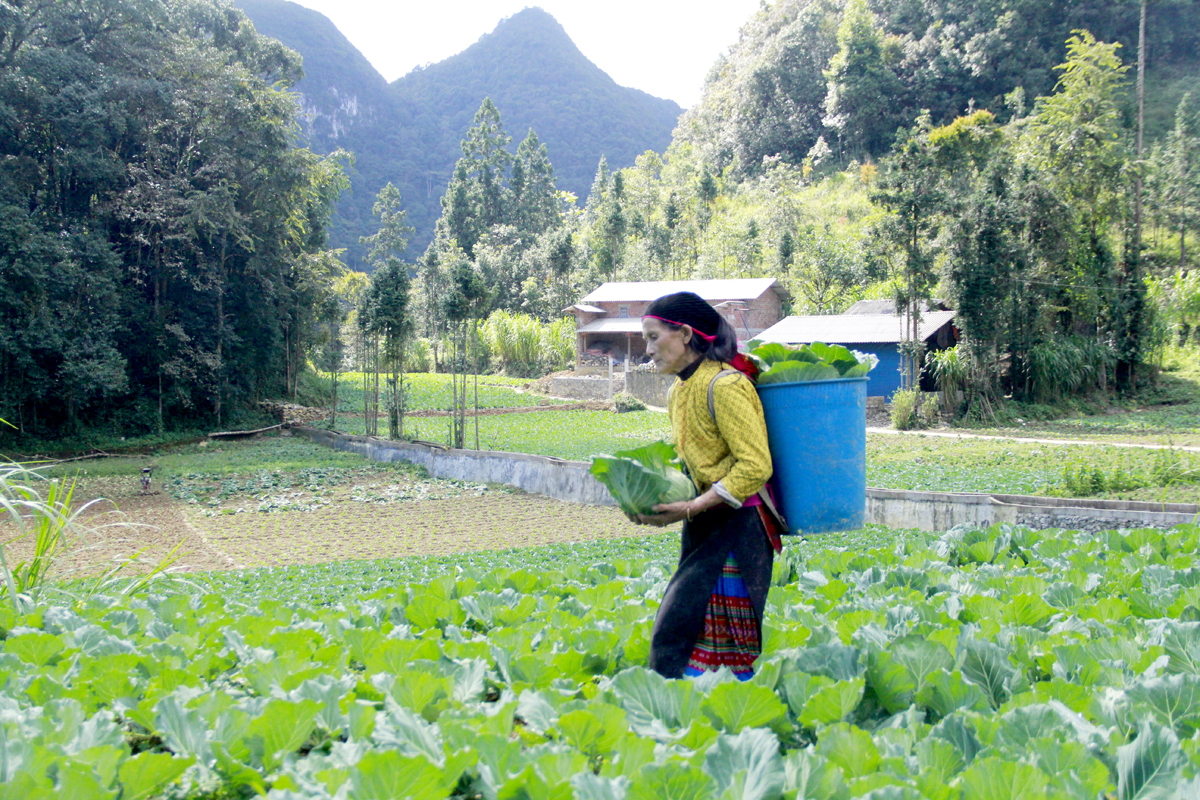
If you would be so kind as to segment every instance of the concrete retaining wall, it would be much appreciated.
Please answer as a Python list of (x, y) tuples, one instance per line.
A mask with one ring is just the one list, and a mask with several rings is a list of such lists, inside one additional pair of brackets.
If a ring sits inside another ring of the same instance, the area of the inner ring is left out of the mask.
[(500, 452), (448, 449), (430, 445), (391, 441), (373, 437), (345, 435), (308, 427), (294, 427), (293, 433), (337, 450), (352, 452), (371, 460), (388, 463), (402, 461), (423, 466), (433, 477), (454, 479), (480, 483), (502, 484), (565, 501), (597, 505), (616, 505), (608, 492), (589, 472), (590, 464), (540, 456)]
[[(1053, 498), (1032, 496), (926, 492), (867, 488), (866, 493), (866, 522), (890, 527), (940, 531), (964, 524), (986, 526), (998, 523), (1025, 524), (1036, 527), (1103, 528), (1164, 527), (1200, 521), (1200, 506), (1187, 504), (1158, 504), (1141, 502)], [(591, 464), (540, 456), (500, 452), (449, 449), (431, 445), (391, 441), (372, 437), (342, 435), (319, 429), (297, 426), (291, 432), (326, 446), (358, 454), (375, 461), (386, 462), (404, 461), (425, 467), (432, 477), (501, 484), (564, 501), (596, 505), (616, 505), (609, 492), (588, 471)]]
[[(551, 378), (548, 391), (551, 395), (581, 400), (595, 400), (606, 401), (610, 399), (609, 390), (609, 381), (607, 375), (591, 377), (559, 377)], [(625, 382), (623, 374), (619, 370), (614, 370), (612, 382), (612, 389), (614, 393), (624, 391)]]
[(631, 371), (627, 376), (626, 384), (628, 393), (645, 403), (649, 405), (665, 408), (668, 403), (668, 395), (670, 388), (676, 379), (675, 375), (663, 374), (647, 371)]

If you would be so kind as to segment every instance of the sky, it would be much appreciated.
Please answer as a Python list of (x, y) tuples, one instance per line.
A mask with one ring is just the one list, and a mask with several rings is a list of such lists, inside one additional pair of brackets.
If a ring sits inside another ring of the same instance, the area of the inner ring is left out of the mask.
[(420, 0), (297, 0), (300, 4), (325, 14), (390, 83), (417, 66), (437, 62), (464, 50), (495, 27), (500, 20), (534, 4), (555, 17), (585, 56), (621, 85), (640, 89), (655, 96), (673, 99), (686, 109), (700, 100), (704, 78), (718, 57), (737, 41), (739, 29), (760, 8), (760, 0), (565, 0)]

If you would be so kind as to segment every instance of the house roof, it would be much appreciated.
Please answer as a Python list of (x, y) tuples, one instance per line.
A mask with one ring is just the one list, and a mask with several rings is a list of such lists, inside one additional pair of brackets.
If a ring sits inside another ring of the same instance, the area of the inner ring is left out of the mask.
[[(765, 342), (796, 343), (810, 343), (816, 341), (841, 344), (878, 343), (897, 343), (904, 340), (904, 317), (887, 314), (859, 314), (851, 315), (790, 316), (755, 337)], [(935, 311), (923, 314), (918, 327), (919, 339), (925, 340), (934, 335), (954, 318), (955, 311)]]
[(605, 318), (599, 319), (577, 328), (577, 334), (588, 333), (636, 333), (640, 335), (642, 328), (641, 318), (636, 317), (630, 318)]
[[(855, 303), (843, 312), (843, 315), (868, 315), (895, 314), (895, 299), (878, 299), (876, 300), (861, 300)], [(930, 301), (921, 301), (920, 306), (922, 314), (932, 311), (941, 311), (948, 310), (944, 300), (935, 299)]]
[(783, 297), (789, 296), (787, 290), (773, 278), (754, 279), (624, 282), (610, 282), (603, 284), (584, 298), (582, 303), (652, 301), (667, 294), (683, 291), (691, 291), (708, 301), (737, 300), (751, 300), (759, 297), (772, 288)]
[(563, 309), (563, 313), (576, 311), (580, 312), (598, 314), (608, 313), (604, 309), (596, 306), (584, 304), (576, 304)]

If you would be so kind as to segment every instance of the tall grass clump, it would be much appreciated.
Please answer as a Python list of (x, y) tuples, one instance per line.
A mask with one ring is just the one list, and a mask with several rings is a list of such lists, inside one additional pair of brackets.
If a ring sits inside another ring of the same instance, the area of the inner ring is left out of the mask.
[(931, 369), (938, 388), (942, 394), (941, 408), (947, 410), (958, 410), (960, 393), (965, 393), (968, 375), (965, 360), (961, 357), (958, 345), (947, 349), (931, 351), (926, 355), (926, 363)]
[(917, 394), (915, 390), (898, 389), (891, 396), (890, 415), (893, 426), (898, 430), (907, 430), (913, 428), (917, 423), (916, 410)]
[(1026, 360), (1027, 387), (1026, 394), (1032, 402), (1055, 402), (1069, 396), (1105, 389), (1110, 383), (1110, 376), (1116, 362), (1114, 351), (1107, 344), (1084, 337), (1060, 337), (1030, 347)]
[[(76, 479), (47, 479), (35, 470), (16, 464), (0, 465), (0, 503), (4, 516), (0, 524), (0, 601), (8, 602), (19, 615), (36, 605), (52, 584), (65, 577), (56, 573), (60, 560), (72, 548), (85, 545), (89, 536), (100, 529), (83, 524), (82, 518), (104, 500), (96, 499), (75, 507)], [(141, 590), (154, 578), (163, 574), (180, 556), (182, 541), (157, 563), (144, 562), (141, 558), (146, 548), (107, 568), (78, 588), (84, 596), (106, 591), (130, 594)], [(21, 541), (32, 541), (32, 554), (25, 560), (12, 565), (12, 544)], [(146, 564), (150, 569), (144, 574), (129, 578), (122, 577), (121, 572), (133, 564)], [(129, 525), (117, 521), (114, 525)]]
[(495, 366), (507, 374), (519, 377), (531, 377), (563, 368), (574, 358), (575, 320), (564, 318), (546, 324), (527, 314), (515, 314), (500, 310), (492, 313), (484, 324), (481, 334), (492, 356)]
[[(0, 544), (0, 564), (3, 580), (0, 592), (19, 614), (35, 602), (46, 586), (59, 558), (80, 534), (79, 518), (93, 503), (72, 510), (76, 482), (72, 480), (47, 480), (34, 471), (19, 465), (0, 465), (0, 504), (6, 517), (6, 528), (14, 534)], [(21, 540), (32, 540), (33, 554), (26, 560), (10, 566), (11, 545)]]

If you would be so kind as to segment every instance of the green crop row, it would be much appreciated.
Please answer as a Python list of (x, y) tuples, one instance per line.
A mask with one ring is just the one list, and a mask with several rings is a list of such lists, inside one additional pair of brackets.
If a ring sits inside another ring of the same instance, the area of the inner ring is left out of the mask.
[(764, 628), (764, 651), (753, 680), (742, 684), (726, 671), (695, 680), (666, 680), (644, 668), (654, 613), (673, 565), (662, 536), (645, 556), (618, 548), (607, 561), (534, 551), (424, 565), (410, 583), (381, 581), (340, 599), (296, 585), (283, 599), (269, 598), (270, 575), (243, 591), (109, 598), (41, 605), (28, 614), (0, 610), (0, 798), (228, 797), (257, 792), (272, 798), (487, 798), (845, 800), (854, 797), (944, 800), (1193, 797), (1200, 784), (1200, 571), (1200, 526), (1090, 534), (1012, 528), (956, 529), (939, 536), (871, 530), (863, 536), (790, 542), (774, 573)]

